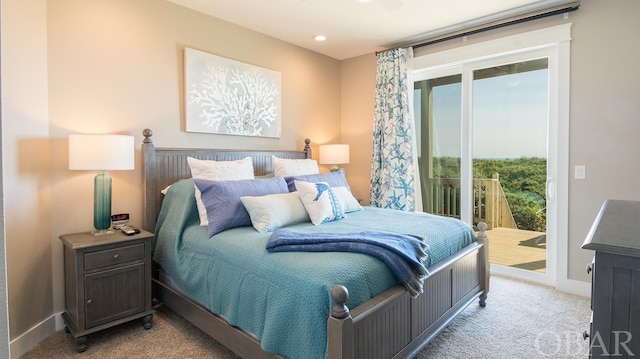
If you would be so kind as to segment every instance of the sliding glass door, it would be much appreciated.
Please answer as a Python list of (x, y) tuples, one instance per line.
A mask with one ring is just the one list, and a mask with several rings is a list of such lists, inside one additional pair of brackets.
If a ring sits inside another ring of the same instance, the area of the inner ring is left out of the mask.
[(533, 51), (525, 53), (484, 59), (415, 73), (414, 94), (423, 207), (425, 212), (457, 218), (474, 225), (481, 221), (489, 225), (491, 271), (547, 283), (553, 282), (548, 273), (555, 271), (548, 258), (553, 255), (554, 233), (547, 233), (547, 226), (556, 219), (547, 212), (556, 205), (548, 197), (548, 185), (554, 181), (557, 165), (553, 155), (556, 135), (551, 124), (549, 55), (542, 51)]
[(473, 121), (472, 141), (473, 213), (474, 223), (482, 221), (487, 223), (491, 232), (490, 262), (498, 265), (543, 273), (547, 271), (546, 234), (546, 205), (548, 102), (548, 58), (539, 58), (519, 62), (496, 65), (473, 70), (471, 117)]

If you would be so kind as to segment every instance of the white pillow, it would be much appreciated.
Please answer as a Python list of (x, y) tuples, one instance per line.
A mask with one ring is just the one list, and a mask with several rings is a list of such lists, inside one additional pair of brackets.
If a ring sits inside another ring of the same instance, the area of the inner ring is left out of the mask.
[(299, 181), (295, 180), (295, 185), (305, 208), (313, 224), (317, 225), (345, 218), (345, 214), (340, 201), (335, 193), (328, 183), (324, 182), (319, 182), (315, 183)]
[(275, 176), (294, 176), (314, 174), (318, 174), (319, 170), (317, 161), (312, 159), (282, 159), (272, 155), (272, 164)]
[(270, 194), (262, 196), (244, 196), (239, 198), (249, 214), (253, 227), (259, 232), (271, 232), (285, 225), (303, 222), (308, 222), (310, 219), (303, 205), (297, 192), (291, 192), (279, 194)]
[(348, 188), (343, 186), (336, 187), (331, 187), (340, 201), (345, 213), (363, 210), (363, 207), (359, 204), (358, 200), (354, 198), (354, 197)]
[[(241, 180), (254, 179), (254, 171), (251, 156), (240, 160), (230, 161), (223, 161), (201, 160), (187, 156), (187, 161), (190, 167), (192, 178), (197, 179), (220, 181)], [(195, 189), (195, 197), (201, 226), (208, 226), (208, 220), (206, 208), (201, 198), (201, 192), (194, 183)]]

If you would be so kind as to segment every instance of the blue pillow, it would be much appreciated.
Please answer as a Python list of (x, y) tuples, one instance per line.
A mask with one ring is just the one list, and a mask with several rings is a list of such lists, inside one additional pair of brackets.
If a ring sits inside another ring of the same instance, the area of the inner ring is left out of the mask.
[(293, 192), (297, 190), (295, 186), (295, 180), (306, 182), (324, 182), (328, 184), (332, 187), (338, 187), (343, 186), (350, 190), (350, 188), (345, 178), (344, 169), (339, 169), (338, 171), (329, 173), (315, 174), (304, 175), (294, 176), (288, 176), (284, 177), (286, 181), (288, 188), (289, 192)]
[(216, 181), (198, 179), (194, 179), (194, 182), (202, 194), (202, 199), (205, 206), (209, 223), (208, 226), (208, 233), (209, 237), (230, 228), (248, 226), (252, 226), (251, 218), (240, 200), (241, 196), (259, 196), (278, 193), (288, 193), (287, 185), (283, 177), (274, 177), (274, 178), (254, 180)]

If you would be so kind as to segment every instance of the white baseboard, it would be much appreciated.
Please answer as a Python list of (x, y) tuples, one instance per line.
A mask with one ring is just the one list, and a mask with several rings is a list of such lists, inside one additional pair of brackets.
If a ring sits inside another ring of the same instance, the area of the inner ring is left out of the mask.
[(561, 291), (580, 296), (587, 297), (591, 297), (591, 282), (586, 282), (568, 279), (566, 279), (559, 281), (556, 286), (556, 289)]
[(556, 288), (551, 279), (545, 274), (513, 267), (491, 264), (490, 267), (490, 271), (491, 275), (497, 275), (507, 277), (534, 283)]
[(19, 358), (45, 339), (55, 332), (64, 328), (64, 323), (61, 316), (61, 313), (57, 313), (44, 320), (16, 338), (10, 341), (10, 354), (12, 358)]
[(546, 276), (539, 273), (521, 269), (503, 266), (499, 266), (492, 264), (490, 269), (492, 275), (499, 275), (518, 279), (552, 287), (560, 291), (580, 296), (587, 297), (591, 297), (591, 283), (568, 279), (557, 279), (555, 283), (550, 283), (550, 279)]

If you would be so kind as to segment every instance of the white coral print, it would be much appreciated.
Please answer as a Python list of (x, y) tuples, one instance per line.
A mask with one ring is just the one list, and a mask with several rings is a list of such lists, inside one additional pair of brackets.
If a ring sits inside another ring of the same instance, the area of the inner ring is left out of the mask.
[(197, 80), (192, 82), (187, 94), (188, 105), (192, 111), (187, 121), (198, 121), (200, 126), (207, 132), (251, 136), (279, 135), (279, 128), (271, 128), (279, 125), (280, 115), (280, 84), (261, 69), (251, 66), (234, 66), (229, 59), (226, 63), (207, 62), (198, 73), (194, 75)]

